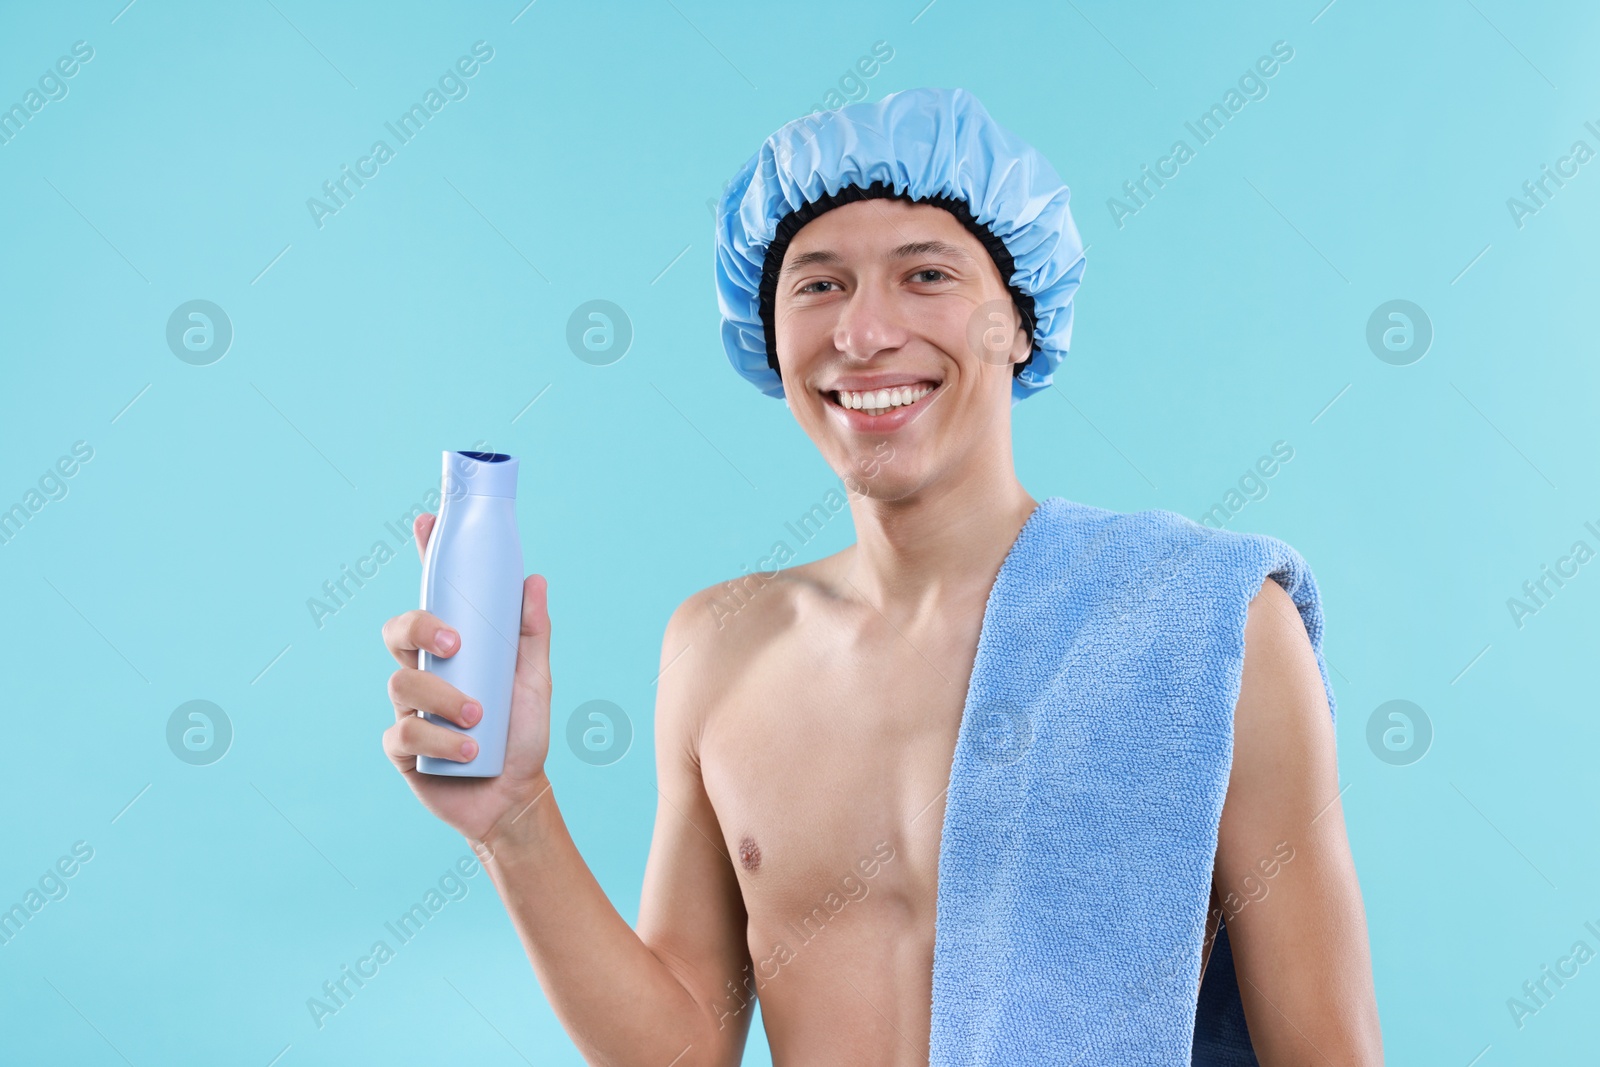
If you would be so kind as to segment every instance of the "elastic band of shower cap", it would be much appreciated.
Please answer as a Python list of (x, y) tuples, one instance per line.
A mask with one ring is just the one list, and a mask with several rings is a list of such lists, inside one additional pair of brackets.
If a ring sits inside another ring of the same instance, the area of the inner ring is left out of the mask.
[(772, 325), (772, 295), (787, 243), (804, 223), (843, 203), (876, 197), (895, 197), (948, 209), (989, 251), (1032, 337), (1032, 355), (1013, 371), (1012, 405), (1049, 386), (1070, 345), (1074, 300), (1086, 263), (1083, 245), (1069, 210), (1070, 191), (1048, 161), (1034, 148), (994, 121), (977, 98), (964, 89), (916, 88), (790, 121), (768, 137), (726, 186), (717, 209), (714, 264), (723, 346), (734, 369), (767, 396), (784, 397)]

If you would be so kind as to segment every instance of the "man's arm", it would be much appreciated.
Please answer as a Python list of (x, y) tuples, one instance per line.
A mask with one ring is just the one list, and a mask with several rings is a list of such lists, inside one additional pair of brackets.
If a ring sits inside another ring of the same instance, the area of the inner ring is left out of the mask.
[(740, 1063), (755, 1005), (754, 977), (747, 942), (747, 912), (720, 823), (705, 790), (699, 760), (699, 741), (707, 710), (723, 684), (728, 663), (720, 659), (707, 590), (682, 603), (670, 621), (664, 641), (658, 695), (656, 750), (658, 802), (654, 834), (644, 876), (638, 925), (639, 934), (685, 988), (692, 991), (708, 1036), (686, 1062), (734, 1066)]
[(665, 628), (656, 709), (656, 762), (661, 796), (643, 885), (637, 934), (616, 911), (580, 855), (549, 791), (492, 842), (493, 856), (486, 863), (546, 995), (567, 1032), (589, 1063), (618, 1067), (725, 1067), (739, 1063), (753, 1006), (726, 1018), (718, 1012), (727, 995), (724, 982), (737, 979), (747, 956), (743, 902), (693, 758), (691, 731), (696, 718), (696, 691), (710, 642), (697, 632), (704, 609), (697, 595), (680, 605)]
[(1224, 914), (1252, 1044), (1263, 1067), (1295, 1065), (1379, 1065), (1383, 1056), (1364, 910), (1342, 816), (1331, 715), (1309, 638), (1291, 597), (1270, 577), (1248, 607), (1241, 691), (1235, 711), (1234, 761), (1220, 824), (1214, 884)]

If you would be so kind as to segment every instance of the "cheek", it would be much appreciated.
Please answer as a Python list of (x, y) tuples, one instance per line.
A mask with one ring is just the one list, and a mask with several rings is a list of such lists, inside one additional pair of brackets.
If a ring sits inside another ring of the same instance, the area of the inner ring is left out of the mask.
[(906, 322), (918, 333), (924, 336), (955, 357), (967, 355), (969, 327), (974, 326), (974, 318), (981, 309), (964, 300), (924, 298), (906, 308)]
[(917, 332), (959, 365), (964, 377), (974, 377), (993, 369), (1007, 370), (1016, 332), (1016, 321), (1006, 301), (991, 300), (975, 304), (968, 301), (949, 300), (929, 303), (917, 310), (920, 321)]
[(821, 307), (803, 308), (778, 308), (774, 316), (774, 337), (781, 360), (800, 359), (809, 359), (812, 354), (820, 350), (830, 348), (834, 316)]

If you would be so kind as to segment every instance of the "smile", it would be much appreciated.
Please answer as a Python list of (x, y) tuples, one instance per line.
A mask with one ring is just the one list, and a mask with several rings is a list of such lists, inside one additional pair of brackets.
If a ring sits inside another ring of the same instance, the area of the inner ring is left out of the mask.
[(926, 381), (891, 388), (869, 391), (834, 390), (823, 392), (829, 406), (851, 429), (867, 432), (882, 432), (895, 429), (909, 422), (931, 403), (930, 397), (938, 393), (942, 383)]
[(879, 415), (898, 407), (909, 406), (934, 391), (935, 386), (930, 383), (921, 383), (914, 385), (867, 392), (837, 391), (831, 394), (836, 404), (852, 410), (861, 410), (870, 415)]

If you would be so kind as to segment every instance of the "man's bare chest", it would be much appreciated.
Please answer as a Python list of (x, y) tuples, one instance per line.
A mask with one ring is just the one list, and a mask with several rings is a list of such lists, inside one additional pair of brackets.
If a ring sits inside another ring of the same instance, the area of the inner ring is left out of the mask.
[(921, 647), (886, 626), (880, 635), (796, 634), (745, 673), (708, 718), (700, 744), (701, 772), (745, 898), (752, 934), (817, 918), (819, 905), (840, 919), (853, 906), (859, 923), (925, 921), (931, 932), (944, 801), (977, 639), (976, 631), (917, 635)]

